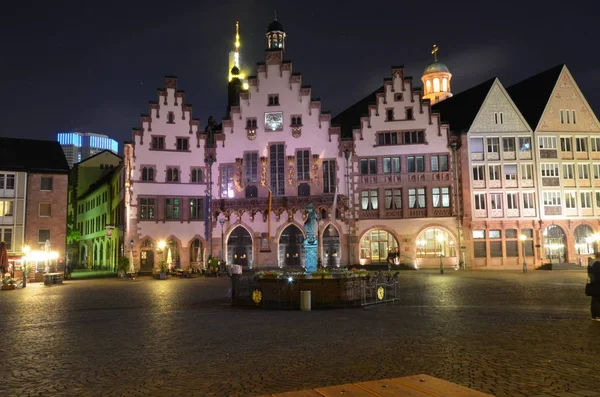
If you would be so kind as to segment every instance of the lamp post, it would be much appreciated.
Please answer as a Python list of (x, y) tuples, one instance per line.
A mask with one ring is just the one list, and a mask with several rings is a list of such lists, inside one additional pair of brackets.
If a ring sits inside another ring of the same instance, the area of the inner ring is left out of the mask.
[(443, 246), (442, 246), (444, 239), (443, 235), (439, 234), (436, 239), (439, 243), (439, 249), (440, 255), (439, 253), (440, 261), (440, 274), (444, 274), (443, 261), (442, 262), (443, 250)]
[(25, 254), (23, 259), (23, 266), (22, 264), (23, 270), (23, 288), (25, 288), (26, 287), (27, 277), (28, 276), (27, 271), (28, 258), (27, 257), (30, 251), (30, 247), (26, 245), (22, 247), (22, 252)]
[(224, 249), (224, 229), (225, 219), (226, 218), (222, 217), (219, 219), (219, 223), (221, 227), (221, 258), (223, 259), (225, 258)]
[(525, 250), (525, 242), (527, 238), (524, 234), (520, 234), (519, 238), (522, 244), (523, 260), (523, 273), (527, 273), (526, 253)]

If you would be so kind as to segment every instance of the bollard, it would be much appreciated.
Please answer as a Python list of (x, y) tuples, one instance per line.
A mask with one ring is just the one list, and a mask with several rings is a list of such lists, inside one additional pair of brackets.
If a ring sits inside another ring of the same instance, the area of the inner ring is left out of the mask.
[(301, 311), (310, 311), (311, 309), (311, 291), (301, 291), (300, 294), (301, 294), (301, 298), (300, 305)]

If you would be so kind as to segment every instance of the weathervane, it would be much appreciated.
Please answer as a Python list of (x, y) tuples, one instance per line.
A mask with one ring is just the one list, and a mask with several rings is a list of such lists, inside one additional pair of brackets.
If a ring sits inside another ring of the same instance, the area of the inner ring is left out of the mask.
[(431, 53), (434, 57), (434, 61), (437, 62), (437, 53), (439, 49), (439, 47), (435, 44), (434, 43)]

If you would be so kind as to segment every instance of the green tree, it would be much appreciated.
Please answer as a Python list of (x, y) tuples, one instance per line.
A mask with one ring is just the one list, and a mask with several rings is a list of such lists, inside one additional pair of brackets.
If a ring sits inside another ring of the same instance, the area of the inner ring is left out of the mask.
[(75, 226), (74, 222), (74, 218), (72, 214), (69, 214), (67, 220), (67, 243), (71, 245), (78, 243), (81, 237), (81, 233), (80, 232)]

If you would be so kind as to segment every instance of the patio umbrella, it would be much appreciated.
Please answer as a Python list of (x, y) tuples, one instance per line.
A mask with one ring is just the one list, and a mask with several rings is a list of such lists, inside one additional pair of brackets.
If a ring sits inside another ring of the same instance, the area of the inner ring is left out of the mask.
[(130, 251), (130, 257), (128, 273), (132, 274), (136, 272), (135, 271), (133, 259), (133, 253), (134, 252)]
[(168, 266), (170, 267), (171, 265), (172, 259), (172, 255), (171, 250), (169, 247), (167, 255), (167, 259), (166, 261)]
[(8, 269), (8, 255), (5, 242), (0, 242), (0, 268), (2, 272), (2, 278)]
[(201, 249), (199, 246), (197, 249), (196, 258), (196, 262), (200, 262), (201, 254)]

